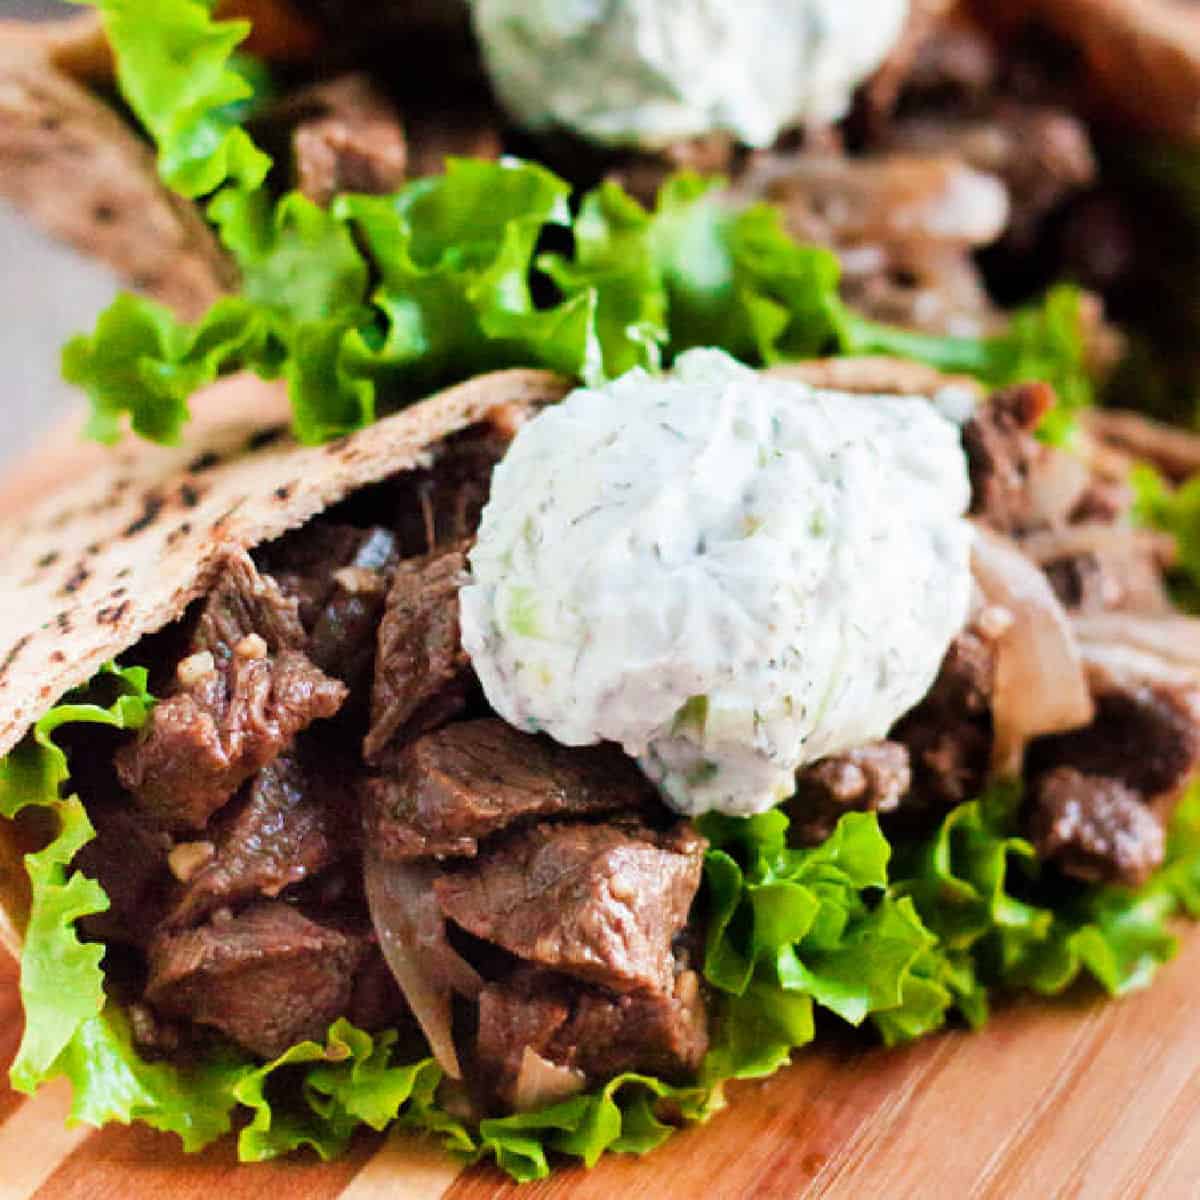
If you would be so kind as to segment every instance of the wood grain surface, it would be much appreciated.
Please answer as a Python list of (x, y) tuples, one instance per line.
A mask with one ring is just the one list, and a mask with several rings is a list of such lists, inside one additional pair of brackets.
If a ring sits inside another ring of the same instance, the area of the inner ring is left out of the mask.
[[(0, 1084), (0, 1200), (122, 1200), (145, 1197), (178, 1200), (253, 1200), (273, 1194), (293, 1200), (496, 1200), (519, 1195), (524, 1200), (658, 1200), (663, 1197), (1005, 1198), (1200, 1197), (1200, 1019), (1195, 1001), (1200, 970), (1200, 934), (1185, 936), (1182, 952), (1150, 991), (1113, 1003), (1080, 996), (1065, 1002), (1018, 1004), (1002, 1011), (982, 1034), (949, 1032), (895, 1052), (836, 1037), (802, 1053), (792, 1067), (769, 1081), (734, 1088), (731, 1106), (706, 1127), (689, 1130), (643, 1160), (610, 1156), (591, 1172), (569, 1168), (540, 1184), (518, 1188), (491, 1168), (462, 1169), (421, 1138), (360, 1138), (347, 1158), (329, 1165), (302, 1156), (285, 1163), (238, 1166), (230, 1141), (185, 1158), (173, 1138), (137, 1127), (63, 1131), (66, 1094), (53, 1087), (27, 1100)], [(15, 963), (0, 959), (0, 1064), (6, 1066), (16, 1048), (20, 1019)]]

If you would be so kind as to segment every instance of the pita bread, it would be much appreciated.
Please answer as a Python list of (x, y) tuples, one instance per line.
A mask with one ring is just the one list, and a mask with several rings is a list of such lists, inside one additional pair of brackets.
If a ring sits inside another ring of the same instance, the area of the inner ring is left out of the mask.
[[(205, 395), (183, 446), (168, 449), (130, 440), (112, 452), (57, 443), (61, 456), (26, 468), (22, 491), (64, 466), (74, 481), (16, 516), (0, 516), (0, 756), (12, 749), (35, 721), (67, 691), (88, 681), (103, 663), (176, 618), (210, 587), (223, 555), (235, 547), (250, 549), (301, 525), (357, 488), (432, 461), (439, 441), (507, 405), (514, 417), (561, 398), (571, 387), (565, 379), (541, 370), (508, 370), (485, 375), (445, 391), (357, 433), (323, 447), (299, 447), (286, 431), (290, 411), (283, 390), (243, 376), (216, 386)], [(28, 904), (17, 828), (0, 820), (0, 941), (16, 949)]]
[(198, 316), (236, 283), (237, 272), (195, 205), (172, 194), (158, 179), (153, 152), (115, 112), (28, 40), (4, 36), (0, 30), (0, 194), (50, 234), (109, 264), (133, 287), (165, 303), (186, 319)]

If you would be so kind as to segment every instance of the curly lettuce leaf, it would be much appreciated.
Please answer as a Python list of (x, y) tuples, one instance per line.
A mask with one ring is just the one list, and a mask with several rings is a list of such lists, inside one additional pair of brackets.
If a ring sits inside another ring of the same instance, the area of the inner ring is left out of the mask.
[[(907, 896), (947, 951), (970, 954), (978, 980), (1006, 990), (1027, 989), (1046, 995), (1059, 994), (1085, 973), (1114, 997), (1148, 985), (1159, 967), (1173, 956), (1177, 946), (1169, 921), (1178, 913), (1200, 914), (1200, 793), (1194, 788), (1174, 818), (1166, 864), (1138, 890), (1116, 886), (1048, 887), (1040, 878), (1033, 848), (1016, 834), (1019, 789), (1001, 784), (980, 799), (953, 809), (932, 838), (908, 852), (892, 894)], [(962, 1010), (971, 1019), (971, 1004)]]
[(205, 1060), (185, 1066), (142, 1060), (133, 1044), (127, 1019), (117, 1006), (110, 1004), (101, 1012), (82, 1022), (54, 1065), (53, 1075), (63, 1075), (71, 1082), (73, 1095), (69, 1123), (85, 1123), (99, 1127), (114, 1122), (124, 1124), (140, 1121), (160, 1131), (177, 1134), (185, 1151), (196, 1152), (230, 1131), (237, 1103), (233, 1087), (249, 1068), (242, 1058), (224, 1048), (214, 1050)]
[(56, 1062), (84, 1025), (101, 1013), (105, 1003), (101, 965), (104, 947), (80, 942), (74, 924), (81, 917), (105, 911), (110, 903), (99, 885), (69, 868), (74, 856), (95, 834), (79, 799), (59, 795), (70, 774), (66, 756), (54, 739), (55, 732), (67, 724), (94, 724), (120, 729), (138, 729), (145, 721), (152, 706), (145, 669), (105, 666), (93, 690), (114, 690), (116, 695), (107, 706), (80, 692), (44, 714), (22, 744), (0, 763), (0, 817), (12, 819), (33, 806), (50, 811), (57, 833), (42, 850), (25, 856), (31, 889), (31, 905), (22, 956), (20, 987), (26, 1020), (22, 1042), (10, 1072), (13, 1087), (28, 1092), (56, 1072)]
[(717, 1010), (718, 1033), (708, 1069), (722, 1076), (743, 1078), (772, 1073), (813, 1036), (812, 1006), (818, 1006), (857, 1026), (870, 1018), (887, 1042), (906, 1040), (940, 1027), (955, 1006), (970, 1007), (972, 1016), (978, 1014), (977, 988), (966, 964), (949, 960), (935, 935), (924, 925), (910, 898), (888, 893), (890, 848), (874, 814), (845, 814), (828, 840), (814, 849), (796, 850), (787, 847), (787, 817), (779, 810), (744, 820), (710, 815), (701, 824), (712, 845), (706, 862), (707, 936), (704, 976), (723, 995)]
[[(707, 1087), (675, 1087), (652, 1077), (627, 1073), (616, 1078), (594, 1093), (574, 1098), (539, 1111), (486, 1120), (479, 1125), (477, 1157), (491, 1157), (499, 1167), (521, 1183), (547, 1177), (551, 1169), (550, 1153), (577, 1158), (592, 1168), (605, 1152), (644, 1154), (662, 1144), (677, 1128), (677, 1122), (704, 1122), (724, 1105), (719, 1090)], [(662, 1116), (664, 1105), (669, 1106), (673, 1119), (668, 1123)]]
[(100, 15), (115, 56), (118, 82), (122, 95), (157, 145), (159, 172), (168, 186), (187, 198), (203, 197), (229, 182), (250, 190), (262, 185), (272, 161), (256, 146), (241, 125), (256, 88), (235, 53), (250, 31), (249, 21), (217, 21), (212, 12), (215, 0), (90, 0)]
[(195, 391), (224, 375), (243, 370), (288, 381), (297, 438), (308, 444), (326, 441), (374, 422), (381, 394), (391, 410), (437, 387), (490, 369), (518, 365), (544, 366), (577, 377), (596, 377), (600, 361), (591, 295), (566, 300), (549, 308), (535, 306), (528, 281), (537, 240), (547, 225), (568, 220), (566, 185), (539, 166), (511, 161), (497, 162), (451, 161), (445, 176), (416, 181), (391, 197), (342, 196), (328, 212), (293, 192), (275, 204), (261, 192), (223, 191), (211, 205), (225, 242), (236, 254), (244, 275), (243, 295), (221, 299), (204, 318), (190, 326), (153, 301), (124, 295), (100, 316), (92, 333), (74, 338), (63, 351), (64, 376), (87, 392), (92, 400), (91, 436), (115, 440), (126, 414), (135, 433), (158, 442), (176, 443), (189, 418), (188, 399)]

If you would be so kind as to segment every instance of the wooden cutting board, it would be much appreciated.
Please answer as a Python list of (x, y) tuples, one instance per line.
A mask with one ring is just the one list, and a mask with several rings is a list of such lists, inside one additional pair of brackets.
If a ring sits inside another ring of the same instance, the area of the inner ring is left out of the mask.
[[(191, 1158), (180, 1154), (174, 1138), (136, 1127), (63, 1132), (66, 1093), (53, 1087), (27, 1100), (0, 1085), (0, 1200), (167, 1200), (256, 1200), (272, 1194), (292, 1200), (479, 1200), (520, 1195), (521, 1200), (661, 1200), (665, 1197), (728, 1198), (759, 1197), (930, 1198), (1158, 1197), (1185, 1200), (1200, 1196), (1200, 935), (1197, 931), (1151, 991), (1119, 1002), (1081, 1001), (1014, 1005), (980, 1034), (946, 1033), (894, 1052), (842, 1041), (803, 1051), (790, 1069), (768, 1081), (734, 1088), (731, 1107), (706, 1126), (685, 1132), (643, 1160), (609, 1157), (591, 1172), (569, 1168), (544, 1183), (518, 1188), (493, 1169), (459, 1167), (422, 1139), (361, 1138), (347, 1158), (329, 1165), (302, 1156), (285, 1163), (238, 1166), (229, 1141)], [(14, 962), (0, 960), (0, 1066), (14, 1054), (21, 1026)]]
[[(58, 1086), (27, 1099), (10, 1091), (6, 1073), (20, 1037), (16, 963), (0, 954), (0, 1200), (255, 1200), (272, 1194), (292, 1200), (479, 1200), (520, 1194), (523, 1200), (626, 1200), (694, 1197), (699, 1200), (751, 1197), (941, 1198), (1156, 1197), (1200, 1200), (1200, 936), (1186, 930), (1181, 952), (1150, 991), (1119, 1002), (1103, 1002), (1088, 994), (1057, 1002), (1018, 1003), (998, 1014), (982, 1034), (946, 1033), (891, 1052), (857, 1039), (834, 1040), (802, 1052), (789, 1070), (768, 1081), (731, 1088), (732, 1106), (703, 1128), (687, 1131), (644, 1160), (608, 1157), (593, 1172), (568, 1168), (544, 1183), (519, 1189), (493, 1168), (462, 1168), (423, 1139), (362, 1137), (345, 1160), (325, 1165), (303, 1155), (285, 1163), (239, 1166), (229, 1141), (191, 1158), (180, 1154), (175, 1138), (140, 1128), (63, 1129), (69, 1096)], [(102, 453), (65, 429), (0, 487), (0, 512), (7, 512), (96, 461)]]

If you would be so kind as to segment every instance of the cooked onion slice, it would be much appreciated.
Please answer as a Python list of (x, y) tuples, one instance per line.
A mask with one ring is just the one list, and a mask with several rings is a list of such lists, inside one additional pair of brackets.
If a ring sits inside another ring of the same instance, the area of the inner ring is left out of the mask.
[(549, 1062), (527, 1046), (524, 1051), (514, 1090), (513, 1105), (517, 1112), (530, 1112), (568, 1099), (584, 1090), (586, 1080), (581, 1071)]
[(988, 603), (1009, 610), (1014, 621), (997, 639), (993, 707), (994, 739), (992, 769), (999, 774), (1019, 774), (1027, 742), (1036, 736), (1069, 730), (1088, 724), (1094, 713), (1081, 658), (1068, 618), (1042, 571), (1010, 542), (983, 527), (977, 527), (972, 557), (973, 574)]
[(1067, 453), (1045, 453), (1035, 463), (1029, 473), (1027, 483), (1032, 512), (1043, 521), (1052, 526), (1065, 522), (1084, 494), (1091, 480), (1090, 466), (1079, 455)]
[(369, 851), (365, 856), (364, 875), (366, 895), (380, 947), (439, 1064), (451, 1078), (460, 1079), (462, 1074), (453, 1040), (451, 1025), (451, 1002), (453, 993), (476, 997), (483, 985), (480, 976), (450, 945), (446, 937), (445, 920), (437, 904), (432, 885), (436, 869), (429, 865), (385, 861)]
[(1146, 657), (1149, 662), (1157, 661), (1191, 678), (1200, 677), (1200, 619), (1177, 614), (1157, 616), (1115, 612), (1076, 616), (1073, 621), (1076, 636), (1084, 649), (1085, 657), (1103, 657), (1119, 650)]

